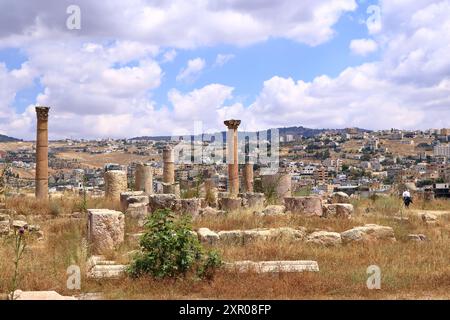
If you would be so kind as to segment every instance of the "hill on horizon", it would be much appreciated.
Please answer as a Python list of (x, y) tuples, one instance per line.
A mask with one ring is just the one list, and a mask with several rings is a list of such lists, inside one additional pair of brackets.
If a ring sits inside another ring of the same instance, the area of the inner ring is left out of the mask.
[[(308, 128), (301, 126), (295, 126), (291, 127), (285, 127), (279, 128), (279, 135), (288, 135), (286, 134), (297, 136), (303, 136), (309, 138), (327, 131), (341, 132), (345, 132), (346, 129), (316, 129)], [(172, 136), (144, 136), (131, 138), (130, 140), (152, 140), (159, 141), (170, 140)], [(359, 128), (355, 128), (360, 132), (369, 132), (370, 130), (363, 129)], [(224, 132), (226, 131), (221, 131)]]
[(0, 134), (0, 142), (15, 142), (22, 141), (24, 140), (15, 138)]

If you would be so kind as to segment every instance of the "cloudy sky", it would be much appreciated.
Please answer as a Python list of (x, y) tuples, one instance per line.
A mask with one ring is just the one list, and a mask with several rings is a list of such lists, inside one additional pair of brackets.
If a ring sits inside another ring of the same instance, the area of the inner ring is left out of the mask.
[[(371, 129), (395, 128), (450, 128), (450, 0), (391, 0), (381, 1), (355, 0), (128, 0), (92, 1), (88, 0), (0, 0), (0, 133), (31, 140), (35, 133), (35, 104), (51, 106), (50, 138), (74, 138), (127, 137), (192, 132), (196, 121), (202, 121), (204, 131), (224, 129), (223, 120), (230, 118), (242, 118), (242, 128), (249, 130), (298, 125), (316, 128), (340, 128), (355, 126)], [(67, 28), (78, 21), (67, 8), (76, 4), (80, 10), (80, 29)]]

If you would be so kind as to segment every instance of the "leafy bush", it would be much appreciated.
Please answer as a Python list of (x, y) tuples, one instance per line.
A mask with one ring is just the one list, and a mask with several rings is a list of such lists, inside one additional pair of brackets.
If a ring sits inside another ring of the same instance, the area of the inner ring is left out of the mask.
[(140, 240), (141, 251), (135, 255), (131, 264), (128, 270), (129, 275), (134, 278), (147, 274), (157, 278), (162, 278), (184, 276), (189, 272), (195, 272), (200, 278), (211, 278), (216, 270), (221, 264), (221, 259), (218, 253), (214, 251), (205, 252), (196, 236), (192, 231), (188, 216), (179, 217), (175, 217), (172, 211), (168, 209), (159, 209), (149, 216), (145, 225), (146, 231)]

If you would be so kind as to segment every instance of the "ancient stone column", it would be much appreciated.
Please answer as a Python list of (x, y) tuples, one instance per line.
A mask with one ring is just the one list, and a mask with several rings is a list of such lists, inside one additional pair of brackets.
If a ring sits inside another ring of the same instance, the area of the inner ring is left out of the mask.
[(148, 164), (144, 164), (140, 163), (136, 165), (135, 182), (135, 187), (136, 191), (143, 191), (148, 195), (153, 194), (153, 171), (152, 167)]
[(180, 185), (175, 183), (175, 171), (174, 154), (174, 150), (169, 146), (163, 149), (163, 194), (174, 194), (179, 196), (180, 192)]
[(243, 183), (244, 190), (245, 192), (252, 193), (254, 192), (254, 182), (253, 167), (253, 163), (246, 163), (244, 166), (243, 172), (244, 184)]
[(50, 108), (48, 107), (36, 106), (37, 124), (36, 149), (36, 156), (35, 195), (37, 199), (42, 200), (48, 200), (48, 113)]
[(127, 172), (120, 170), (110, 170), (105, 172), (104, 176), (105, 184), (105, 198), (114, 201), (120, 201), (120, 194), (127, 191)]
[(174, 157), (174, 153), (172, 148), (168, 147), (165, 147), (163, 151), (163, 182), (171, 185), (175, 183), (175, 172)]
[(227, 151), (228, 173), (228, 190), (229, 194), (233, 197), (238, 195), (239, 191), (239, 181), (238, 148), (238, 133), (237, 129), (241, 122), (241, 120), (228, 120), (223, 122), (228, 127), (227, 140)]

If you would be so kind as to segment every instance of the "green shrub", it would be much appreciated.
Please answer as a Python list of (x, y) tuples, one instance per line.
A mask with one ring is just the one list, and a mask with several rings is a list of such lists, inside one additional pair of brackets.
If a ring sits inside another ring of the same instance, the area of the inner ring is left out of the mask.
[(196, 236), (192, 231), (189, 216), (175, 217), (172, 211), (165, 209), (155, 211), (156, 212), (149, 216), (145, 225), (146, 231), (142, 237), (140, 243), (141, 251), (134, 256), (131, 264), (128, 269), (128, 273), (131, 277), (136, 278), (145, 275), (150, 275), (156, 278), (171, 278), (180, 276), (184, 276), (189, 272), (195, 272), (199, 277), (206, 278), (211, 278), (217, 267), (221, 266), (221, 259), (218, 253), (214, 251), (205, 252)]

